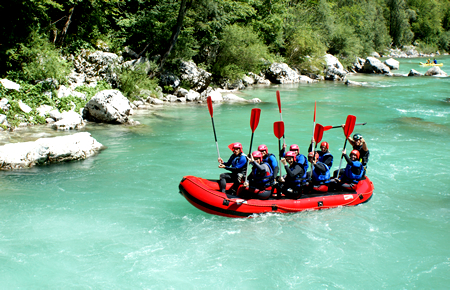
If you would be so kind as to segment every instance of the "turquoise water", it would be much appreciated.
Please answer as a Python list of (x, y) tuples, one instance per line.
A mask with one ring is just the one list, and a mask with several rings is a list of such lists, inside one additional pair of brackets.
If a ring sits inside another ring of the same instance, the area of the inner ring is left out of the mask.
[[(317, 122), (323, 125), (343, 124), (348, 114), (356, 115), (357, 123), (368, 122), (354, 129), (364, 136), (371, 151), (368, 174), (375, 185), (374, 197), (362, 206), (284, 215), (270, 214), (248, 219), (232, 219), (210, 215), (196, 209), (178, 193), (178, 183), (184, 175), (195, 175), (214, 179), (223, 171), (217, 167), (217, 155), (210, 117), (206, 105), (169, 106), (153, 112), (140, 112), (133, 118), (144, 124), (136, 128), (105, 125), (90, 125), (85, 129), (108, 148), (96, 156), (84, 161), (54, 165), (13, 172), (0, 172), (0, 280), (2, 289), (258, 289), (447, 289), (450, 282), (450, 194), (449, 190), (450, 158), (446, 150), (450, 142), (450, 78), (405, 78), (359, 75), (349, 79), (366, 83), (365, 87), (352, 87), (330, 82), (308, 85), (265, 86), (242, 91), (240, 95), (246, 98), (259, 97), (263, 103), (253, 105), (225, 104), (214, 106), (214, 117), (221, 157), (227, 158), (231, 153), (226, 145), (239, 141), (248, 152), (251, 134), (249, 123), (251, 108), (262, 108), (261, 119), (254, 136), (253, 148), (264, 142), (274, 153), (279, 144), (273, 133), (273, 122), (280, 120), (275, 94), (280, 89), (287, 144), (297, 143), (305, 153), (311, 138), (314, 104), (317, 100)], [(338, 156), (344, 142), (342, 129), (325, 131), (323, 140), (329, 141), (332, 154)], [(424, 59), (400, 59), (401, 73), (407, 73), (411, 68), (426, 72), (416, 64)], [(449, 57), (437, 59), (447, 68)]]

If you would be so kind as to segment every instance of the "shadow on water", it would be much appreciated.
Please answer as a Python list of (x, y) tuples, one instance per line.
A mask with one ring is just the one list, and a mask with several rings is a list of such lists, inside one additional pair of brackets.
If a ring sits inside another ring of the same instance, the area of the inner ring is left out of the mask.
[(437, 134), (450, 134), (450, 128), (446, 125), (438, 124), (433, 122), (427, 121), (426, 122), (423, 118), (415, 117), (400, 117), (394, 119), (394, 123), (398, 124), (405, 129), (418, 131)]

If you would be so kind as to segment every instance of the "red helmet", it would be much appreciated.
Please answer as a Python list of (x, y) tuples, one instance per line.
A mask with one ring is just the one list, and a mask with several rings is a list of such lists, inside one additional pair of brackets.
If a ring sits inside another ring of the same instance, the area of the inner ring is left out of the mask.
[(254, 151), (252, 154), (252, 155), (254, 159), (259, 158), (261, 162), (263, 158), (263, 157), (262, 153), (259, 151)]
[(299, 152), (299, 146), (296, 144), (292, 144), (290, 147), (290, 151), (298, 150)]
[(358, 160), (360, 156), (360, 152), (357, 150), (352, 150), (350, 154), (351, 156), (352, 154), (355, 155), (357, 158)]
[(241, 143), (235, 142), (237, 143), (233, 143), (228, 146), (232, 151), (236, 148), (239, 148), (242, 152), (243, 150), (243, 148)]
[(258, 151), (262, 151), (260, 152), (264, 151), (268, 152), (268, 149), (266, 145), (262, 144), (258, 146)]
[(329, 144), (328, 143), (324, 141), (324, 142), (321, 143), (320, 147), (326, 147), (326, 149), (329, 149)]
[(291, 157), (295, 159), (297, 154), (295, 153), (297, 152), (292, 151), (288, 151), (285, 156), (286, 157)]

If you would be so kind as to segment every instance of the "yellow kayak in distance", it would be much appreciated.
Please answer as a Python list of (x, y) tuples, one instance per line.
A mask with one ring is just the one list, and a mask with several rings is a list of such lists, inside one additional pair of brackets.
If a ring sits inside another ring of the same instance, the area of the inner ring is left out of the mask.
[(420, 65), (423, 66), (443, 66), (443, 63), (437, 63), (439, 64), (431, 63), (424, 63), (420, 62)]

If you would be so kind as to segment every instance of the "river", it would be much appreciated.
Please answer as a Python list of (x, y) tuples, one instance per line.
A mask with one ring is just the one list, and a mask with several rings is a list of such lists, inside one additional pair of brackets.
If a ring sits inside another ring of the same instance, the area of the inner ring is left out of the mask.
[[(367, 174), (376, 186), (372, 200), (360, 206), (290, 214), (269, 214), (247, 219), (233, 219), (206, 214), (191, 205), (178, 193), (178, 185), (184, 174), (216, 179), (223, 170), (217, 168), (217, 153), (207, 104), (176, 105), (149, 112), (138, 112), (133, 118), (143, 125), (134, 127), (89, 124), (86, 129), (108, 149), (87, 160), (0, 173), (0, 280), (2, 289), (337, 289), (447, 289), (450, 284), (450, 157), (447, 151), (450, 141), (450, 125), (449, 78), (421, 77), (389, 77), (370, 75), (354, 75), (348, 79), (366, 83), (362, 88), (332, 82), (256, 87), (238, 93), (245, 98), (259, 98), (264, 102), (257, 104), (214, 104), (214, 118), (221, 157), (227, 158), (231, 153), (226, 145), (241, 141), (246, 152), (250, 144), (250, 110), (255, 107), (261, 108), (261, 119), (254, 135), (253, 148), (264, 142), (275, 154), (279, 143), (273, 133), (273, 122), (280, 120), (275, 92), (280, 91), (287, 144), (299, 143), (301, 153), (305, 153), (311, 140), (314, 106), (317, 100), (317, 122), (325, 126), (343, 124), (349, 114), (357, 116), (356, 123), (368, 122), (366, 126), (356, 126), (354, 131), (363, 134), (371, 153)], [(330, 142), (330, 150), (337, 161), (344, 142), (342, 129), (325, 131), (323, 140)], [(427, 69), (417, 65), (422, 59), (400, 59), (400, 73), (407, 73), (412, 68), (424, 73)], [(450, 64), (450, 57), (440, 57), (444, 72)], [(14, 143), (19, 137), (14, 133), (10, 138)]]

